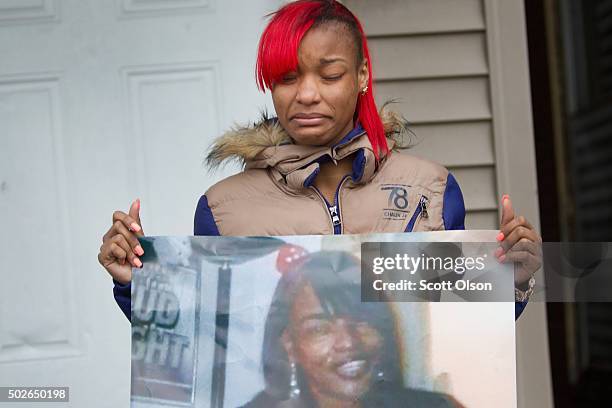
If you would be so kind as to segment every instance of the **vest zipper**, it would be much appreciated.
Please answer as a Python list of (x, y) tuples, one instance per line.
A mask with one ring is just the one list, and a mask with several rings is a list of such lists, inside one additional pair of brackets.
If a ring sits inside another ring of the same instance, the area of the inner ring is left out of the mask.
[(416, 209), (411, 218), (406, 229), (406, 232), (412, 232), (417, 222), (421, 218), (428, 219), (428, 210), (427, 208), (429, 201), (427, 197), (423, 195), (420, 196), (419, 201)]
[(422, 195), (419, 201), (419, 205), (421, 208), (421, 214), (422, 218), (428, 219), (428, 215), (427, 206), (429, 202), (428, 198), (426, 196)]
[(345, 175), (336, 189), (334, 199), (333, 205), (329, 203), (319, 190), (314, 186), (310, 186), (314, 190), (325, 205), (327, 210), (332, 227), (334, 235), (342, 234), (342, 221), (340, 216), (340, 212), (339, 193), (341, 188), (344, 183), (349, 177), (349, 175)]

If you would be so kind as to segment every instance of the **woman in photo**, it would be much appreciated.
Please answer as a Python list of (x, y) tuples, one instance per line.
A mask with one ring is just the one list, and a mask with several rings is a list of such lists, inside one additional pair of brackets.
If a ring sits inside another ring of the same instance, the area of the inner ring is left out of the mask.
[[(465, 208), (462, 194), (456, 179), (442, 165), (395, 150), (402, 147), (406, 131), (404, 123), (397, 115), (379, 110), (374, 100), (373, 69), (366, 38), (361, 23), (343, 4), (332, 0), (301, 0), (286, 4), (274, 13), (260, 40), (256, 69), (257, 83), (261, 89), (271, 91), (276, 115), (249, 126), (232, 130), (217, 140), (207, 159), (213, 168), (229, 160), (238, 160), (245, 166), (243, 171), (212, 186), (198, 201), (194, 222), (194, 235), (228, 235), (251, 236), (387, 233), (464, 229)], [(115, 280), (115, 299), (129, 319), (130, 313), (130, 290), (131, 268), (143, 265), (139, 258), (144, 252), (137, 239), (143, 232), (139, 217), (140, 202), (135, 201), (128, 212), (114, 212), (112, 226), (104, 236), (98, 259)], [(531, 276), (540, 266), (536, 243), (542, 239), (526, 219), (515, 214), (509, 197), (504, 196), (497, 255), (501, 262), (518, 262), (519, 267), (515, 279), (518, 289), (526, 290)], [(518, 302), (516, 310), (518, 317), (526, 302)]]
[(445, 394), (404, 388), (401, 357), (396, 337), (397, 333), (395, 318), (387, 303), (361, 302), (359, 261), (347, 252), (327, 252), (323, 251), (306, 256), (297, 267), (286, 272), (278, 282), (266, 320), (262, 353), (262, 361), (266, 387), (242, 408), (319, 407), (353, 408), (368, 407), (437, 407), (456, 407)]

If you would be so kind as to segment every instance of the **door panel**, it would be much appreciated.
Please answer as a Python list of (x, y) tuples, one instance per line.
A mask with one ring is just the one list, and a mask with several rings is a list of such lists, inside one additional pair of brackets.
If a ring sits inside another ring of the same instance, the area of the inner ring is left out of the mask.
[[(133, 199), (141, 198), (143, 228), (148, 235), (191, 234), (196, 201), (212, 183), (236, 171), (232, 166), (210, 174), (202, 164), (210, 142), (233, 123), (255, 121), (261, 109), (273, 110), (270, 98), (256, 90), (254, 72), (257, 42), (267, 15), (281, 3), (277, 0), (118, 0), (114, 1), (52, 0), (25, 1), (5, 0), (0, 2), (0, 197), (0, 386), (70, 386), (70, 407), (128, 406), (130, 377), (130, 325), (113, 301), (111, 280), (95, 259), (104, 233), (110, 227), (113, 210), (127, 210)], [(22, 407), (39, 405), (23, 403)]]

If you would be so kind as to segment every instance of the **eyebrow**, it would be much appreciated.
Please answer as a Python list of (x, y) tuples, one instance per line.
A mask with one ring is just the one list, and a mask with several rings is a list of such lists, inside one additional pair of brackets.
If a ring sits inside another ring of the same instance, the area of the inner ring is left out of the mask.
[(311, 314), (303, 317), (299, 319), (298, 324), (304, 323), (305, 321), (312, 320), (329, 320), (331, 316), (329, 314), (323, 313), (314, 313), (316, 314)]
[(340, 57), (336, 57), (334, 58), (321, 58), (320, 60), (320, 64), (323, 65), (327, 65), (331, 64), (335, 62), (346, 62), (346, 60)]

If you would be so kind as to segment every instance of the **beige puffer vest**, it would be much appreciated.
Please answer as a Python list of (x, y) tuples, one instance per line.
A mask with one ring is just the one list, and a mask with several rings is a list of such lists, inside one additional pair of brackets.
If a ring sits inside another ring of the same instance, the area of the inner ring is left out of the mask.
[[(220, 235), (265, 236), (325, 234), (355, 234), (381, 232), (425, 231), (463, 228), (464, 209), (460, 188), (446, 189), (449, 180), (456, 184), (447, 169), (436, 163), (394, 150), (377, 163), (370, 143), (364, 131), (359, 126), (334, 147), (304, 146), (294, 144), (281, 126), (275, 120), (265, 120), (253, 126), (235, 129), (218, 139), (211, 149), (208, 162), (215, 166), (228, 159), (242, 160), (246, 170), (212, 185), (203, 198), (207, 201), (208, 209), (202, 211), (200, 205), (196, 214), (196, 226), (199, 218), (212, 216)], [(328, 203), (312, 184), (319, 170), (319, 160), (340, 160), (355, 153), (352, 174), (345, 177), (337, 188), (335, 203)], [(394, 147), (404, 125), (395, 115), (386, 114), (383, 119), (390, 149)], [(444, 207), (449, 200), (452, 212), (445, 211)]]

